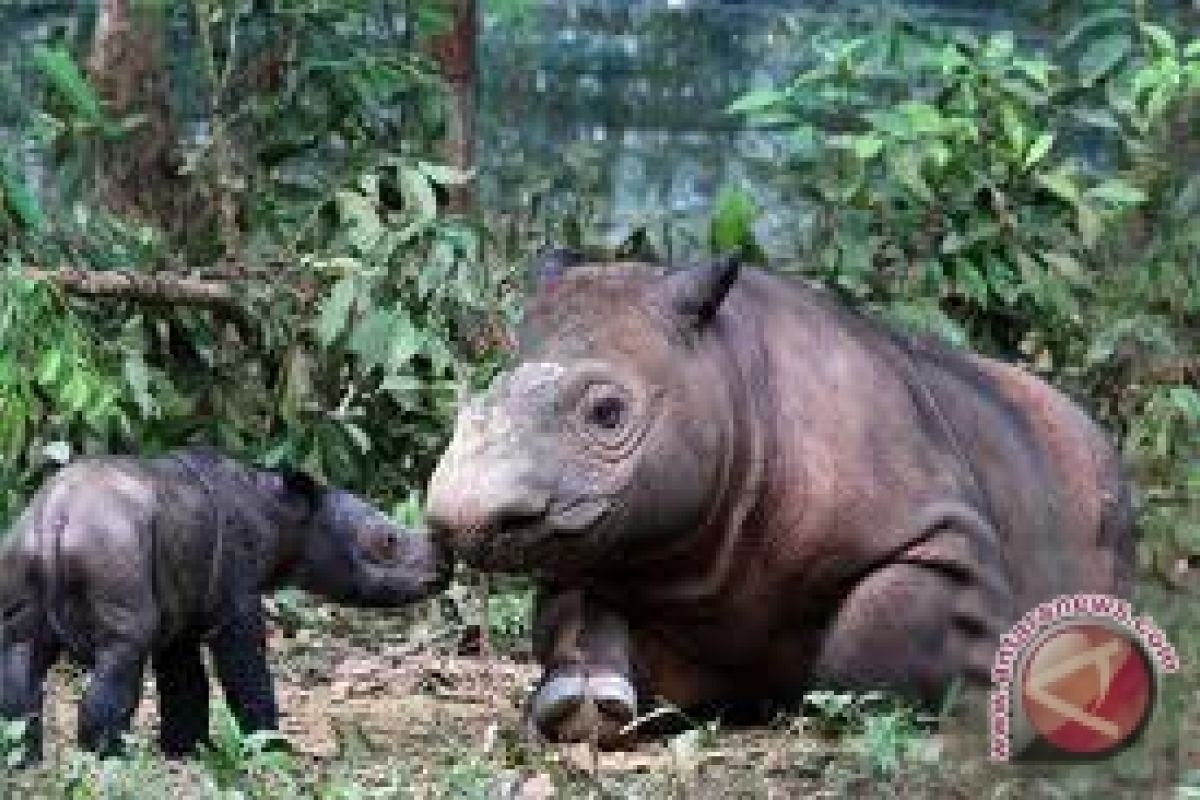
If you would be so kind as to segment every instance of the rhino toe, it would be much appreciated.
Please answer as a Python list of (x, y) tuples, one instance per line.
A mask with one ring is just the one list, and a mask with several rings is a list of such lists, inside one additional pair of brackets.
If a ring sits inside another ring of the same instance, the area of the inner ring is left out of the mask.
[(625, 727), (635, 718), (637, 703), (636, 692), (630, 681), (619, 674), (607, 672), (584, 675), (578, 672), (556, 674), (541, 685), (532, 699), (530, 710), (531, 720), (538, 732), (549, 740), (562, 743), (595, 741), (602, 746), (612, 746), (625, 736)]

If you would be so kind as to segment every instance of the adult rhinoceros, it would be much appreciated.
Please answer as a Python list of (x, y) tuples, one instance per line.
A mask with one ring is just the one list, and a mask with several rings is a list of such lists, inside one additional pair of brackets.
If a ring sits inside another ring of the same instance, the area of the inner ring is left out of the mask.
[[(955, 676), (985, 680), (1000, 633), (1038, 602), (1071, 591), (1126, 595), (1131, 587), (1133, 533), (1128, 486), (1112, 446), (1081, 410), (1051, 386), (1016, 367), (906, 336), (849, 309), (823, 290), (724, 260), (671, 273), (646, 264), (579, 264), (564, 270), (560, 256), (528, 306), (516, 367), (461, 409), (453, 437), (428, 487), (428, 522), (467, 562), (488, 570), (533, 574), (541, 585), (534, 646), (545, 673), (530, 705), (533, 720), (550, 739), (613, 738), (641, 701), (655, 694), (687, 709), (793, 699), (815, 685), (897, 689), (935, 700)], [(602, 714), (581, 718), (584, 697), (593, 698)]]

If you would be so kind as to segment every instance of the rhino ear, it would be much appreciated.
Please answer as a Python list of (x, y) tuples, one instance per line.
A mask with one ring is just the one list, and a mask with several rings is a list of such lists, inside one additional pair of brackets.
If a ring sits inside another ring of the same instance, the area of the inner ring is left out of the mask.
[(699, 266), (673, 273), (665, 277), (663, 289), (670, 308), (688, 324), (695, 328), (703, 327), (711, 321), (738, 276), (741, 264), (737, 256), (727, 255)]
[(566, 271), (575, 266), (585, 263), (587, 259), (581, 251), (567, 248), (558, 248), (546, 251), (534, 264), (532, 270), (535, 288), (540, 289), (558, 280)]

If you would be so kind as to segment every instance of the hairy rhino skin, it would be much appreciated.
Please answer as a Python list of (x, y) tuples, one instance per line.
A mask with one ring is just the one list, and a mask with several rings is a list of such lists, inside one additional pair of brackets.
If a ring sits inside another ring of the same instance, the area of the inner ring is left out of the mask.
[(396, 607), (425, 598), (447, 585), (453, 564), (448, 552), (421, 533), (406, 531), (366, 502), (345, 491), (320, 486), (303, 474), (252, 469), (208, 448), (195, 448), (152, 459), (120, 456), (83, 458), (59, 470), (33, 498), (0, 545), (0, 718), (27, 720), (26, 756), (30, 762), (41, 758), (41, 718), (45, 673), (62, 653), (92, 669), (79, 711), (79, 739), (84, 748), (115, 754), (140, 698), (145, 661), (152, 660), (161, 721), (160, 744), (169, 756), (187, 755), (208, 736), (209, 685), (201, 649), (206, 643), (229, 706), (245, 732), (277, 728), (277, 708), (268, 662), (262, 593), (292, 585), (350, 606)]
[(734, 709), (793, 702), (811, 688), (892, 689), (935, 703), (955, 678), (986, 682), (999, 636), (1027, 610), (1050, 598), (1076, 591), (1130, 595), (1134, 539), (1129, 486), (1114, 448), (1082, 410), (1049, 384), (1014, 366), (903, 334), (855, 311), (819, 287), (722, 261), (670, 272), (645, 264), (576, 264), (559, 252), (526, 309), (517, 365), (460, 410), (454, 434), (429, 484), (427, 523), (466, 561), (485, 569), (533, 575), (540, 586), (533, 637), (544, 677), (530, 700), (531, 721), (550, 739), (615, 741), (640, 704), (659, 696), (685, 709)]

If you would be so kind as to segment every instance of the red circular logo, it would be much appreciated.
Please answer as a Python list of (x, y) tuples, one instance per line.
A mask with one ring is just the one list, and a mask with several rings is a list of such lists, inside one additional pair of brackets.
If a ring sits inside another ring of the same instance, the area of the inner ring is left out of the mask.
[(1020, 696), (1024, 712), (1033, 729), (1058, 750), (1073, 754), (1098, 756), (1116, 751), (1138, 735), (1151, 712), (1154, 687), (1153, 668), (1145, 649), (1130, 633), (1092, 622), (1071, 622), (1058, 627), (1042, 639), (1028, 657), (1023, 671)]

